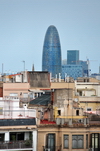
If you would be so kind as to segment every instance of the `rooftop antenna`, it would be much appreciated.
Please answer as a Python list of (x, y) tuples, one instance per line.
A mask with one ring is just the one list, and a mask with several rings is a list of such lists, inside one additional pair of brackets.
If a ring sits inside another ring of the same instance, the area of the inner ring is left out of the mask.
[(60, 74), (62, 73), (59, 73), (59, 82), (61, 82), (61, 77)]
[(65, 73), (65, 83), (66, 81), (67, 73)]
[(34, 69), (34, 65), (33, 63), (32, 70), (32, 71), (36, 71)]
[(88, 70), (87, 77), (91, 76), (90, 75), (90, 63), (88, 57), (87, 60)]
[(56, 75), (56, 83), (57, 81), (57, 73)]

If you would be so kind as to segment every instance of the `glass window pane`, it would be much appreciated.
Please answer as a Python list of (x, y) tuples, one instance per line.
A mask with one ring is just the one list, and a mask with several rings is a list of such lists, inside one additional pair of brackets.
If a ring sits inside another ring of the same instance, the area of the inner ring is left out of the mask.
[(77, 140), (73, 140), (72, 143), (72, 148), (77, 148)]
[(98, 138), (95, 138), (95, 148), (98, 148)]
[(78, 140), (78, 148), (83, 148), (83, 140)]
[(73, 135), (72, 138), (72, 148), (78, 148), (76, 149), (81, 148), (83, 148), (83, 143), (84, 145), (83, 141), (83, 137), (84, 139), (83, 135)]
[(68, 148), (69, 146), (69, 136), (68, 135), (64, 135), (64, 148)]
[(94, 148), (94, 138), (92, 136), (92, 148)]

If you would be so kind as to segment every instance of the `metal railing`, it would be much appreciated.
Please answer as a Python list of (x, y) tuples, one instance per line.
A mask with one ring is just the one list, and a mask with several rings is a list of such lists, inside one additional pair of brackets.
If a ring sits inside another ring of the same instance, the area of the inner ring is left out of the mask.
[(10, 149), (19, 149), (28, 148), (32, 148), (32, 141), (28, 140), (24, 140), (26, 141), (8, 141), (4, 142), (0, 141), (0, 149), (7, 149), (5, 150)]

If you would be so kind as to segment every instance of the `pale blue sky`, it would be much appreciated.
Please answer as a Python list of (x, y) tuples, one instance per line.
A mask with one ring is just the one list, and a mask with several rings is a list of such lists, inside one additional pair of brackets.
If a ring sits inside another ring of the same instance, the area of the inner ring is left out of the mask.
[(100, 60), (99, 62), (100, 54), (100, 0), (0, 0), (0, 50), (1, 54), (0, 61), (1, 66), (0, 68), (0, 72), (2, 72), (2, 63), (4, 64), (3, 68), (4, 72), (10, 71), (13, 72), (18, 72), (24, 70), (23, 59), (25, 62), (25, 67), (28, 71), (32, 69), (32, 65), (34, 62), (35, 70), (37, 71), (41, 71), (42, 63), (42, 56), (43, 44), (46, 31), (49, 26), (52, 25), (56, 26), (59, 34), (62, 52), (62, 59), (67, 59), (67, 50), (80, 50), (80, 60), (86, 60), (86, 58), (90, 58), (90, 66), (92, 73), (96, 72), (97, 73), (99, 72), (99, 68)]

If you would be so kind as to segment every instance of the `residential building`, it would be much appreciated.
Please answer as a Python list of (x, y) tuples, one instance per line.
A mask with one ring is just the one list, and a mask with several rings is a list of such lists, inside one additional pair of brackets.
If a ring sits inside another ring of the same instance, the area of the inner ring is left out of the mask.
[[(10, 150), (13, 145), (16, 150), (22, 150), (27, 151), (26, 150), (47, 151), (47, 150), (52, 151), (74, 151), (78, 150), (83, 151), (100, 151), (99, 139), (100, 141), (100, 131), (99, 133), (100, 125), (100, 107), (99, 109), (100, 103), (99, 99), (100, 93), (100, 82), (99, 80), (87, 77), (82, 77), (75, 80), (70, 77), (65, 77), (64, 81), (60, 77), (56, 79), (52, 80), (50, 76), (50, 73), (46, 72), (37, 72), (33, 71), (27, 73), (28, 83), (5, 83), (3, 90), (5, 95), (4, 104), (1, 98), (1, 106), (0, 112), (4, 114), (0, 116), (6, 118), (7, 120), (2, 122), (2, 120), (6, 120), (1, 118), (1, 134), (3, 131), (3, 135), (1, 135), (1, 140), (9, 142), (13, 142), (12, 139), (16, 140), (20, 143), (19, 141), (21, 141), (21, 145), (23, 148), (17, 146), (17, 148), (15, 147), (15, 143), (10, 144), (10, 149), (4, 141), (5, 146)], [(21, 102), (20, 92), (22, 92), (22, 96), (27, 90), (29, 102), (28, 100), (26, 103), (25, 98)], [(33, 140), (30, 144), (31, 146), (26, 148), (25, 144), (27, 137), (31, 140), (33, 135)], [(18, 93), (18, 96), (11, 96), (17, 98), (13, 101), (9, 101), (10, 93)], [(8, 127), (7, 125), (2, 126), (5, 123), (9, 124)], [(32, 147), (32, 143), (34, 145), (35, 149)], [(20, 84), (27, 84), (21, 86)], [(18, 139), (21, 137), (22, 141)], [(18, 85), (15, 84), (19, 84), (19, 88), (18, 90)], [(4, 113), (3, 110), (7, 110)], [(5, 126), (6, 126), (5, 132), (4, 130)], [(4, 106), (5, 109), (1, 107)], [(6, 97), (7, 94), (9, 97)], [(8, 107), (10, 110), (9, 112)]]
[(0, 98), (0, 150), (5, 151), (24, 151), (28, 150), (29, 151), (37, 151), (37, 137), (36, 114), (36, 110), (32, 109), (27, 109), (27, 104), (24, 103), (22, 107), (19, 106), (20, 100), (18, 97), (11, 97), (7, 96), (9, 97)]
[(78, 78), (76, 82), (76, 91), (77, 91), (76, 93), (79, 97), (80, 107), (83, 107), (84, 111), (88, 111), (96, 113), (95, 112), (100, 109), (100, 81), (96, 79), (87, 77), (83, 77), (85, 78)]
[[(46, 93), (30, 101), (29, 106), (29, 108), (37, 108), (38, 123), (38, 150), (41, 151), (47, 150), (52, 151), (59, 151), (63, 150), (72, 151), (76, 151), (77, 149), (81, 151), (93, 151), (91, 150), (100, 151), (99, 140), (100, 135), (99, 131), (100, 125), (99, 119), (100, 121), (100, 112), (92, 112), (86, 111), (83, 106), (79, 105), (82, 103), (79, 94), (78, 96), (78, 91), (79, 89), (83, 89), (87, 85), (89, 91), (89, 87), (90, 88), (92, 92), (88, 91), (86, 91), (87, 96), (91, 99), (92, 97), (91, 95), (97, 94), (99, 97), (99, 81), (95, 79), (90, 79), (86, 77), (84, 80), (84, 78), (80, 78), (77, 82), (73, 81), (69, 78), (69, 80), (62, 81), (51, 82), (50, 87), (46, 88), (39, 88)], [(97, 98), (95, 96), (94, 100), (96, 101)], [(84, 96), (83, 94), (82, 98), (84, 101)], [(98, 100), (98, 104), (100, 104), (99, 99)], [(92, 109), (95, 110), (96, 108)]]

